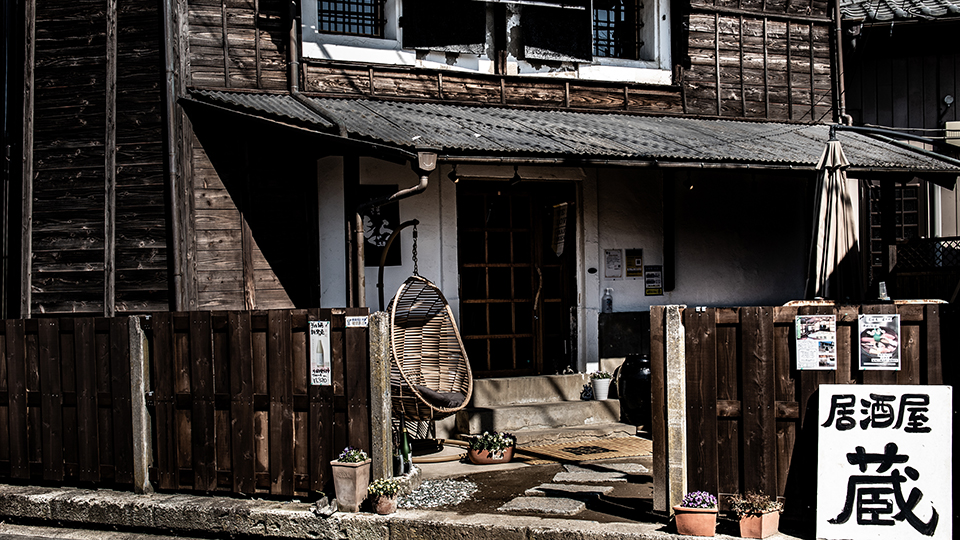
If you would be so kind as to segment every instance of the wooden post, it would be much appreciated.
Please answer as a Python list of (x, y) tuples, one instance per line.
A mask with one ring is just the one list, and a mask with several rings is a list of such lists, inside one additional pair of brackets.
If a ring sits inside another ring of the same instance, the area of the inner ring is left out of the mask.
[(32, 243), (33, 161), (34, 126), (34, 77), (36, 5), (35, 0), (27, 0), (24, 4), (24, 18), (26, 26), (24, 33), (24, 80), (23, 117), (22, 176), (21, 189), (22, 205), (21, 226), (20, 293), (21, 297), (20, 310), (20, 318), (27, 318), (31, 316)]
[(107, 317), (113, 317), (115, 313), (115, 262), (116, 240), (115, 232), (116, 216), (116, 167), (117, 149), (116, 145), (117, 125), (117, 80), (118, 48), (117, 25), (118, 17), (116, 0), (107, 0), (106, 19), (107, 23), (105, 60), (106, 64), (105, 91), (105, 102), (106, 116), (105, 120), (104, 161), (104, 297), (103, 315)]
[(150, 418), (146, 403), (147, 380), (149, 371), (147, 364), (147, 348), (146, 337), (140, 326), (138, 317), (129, 317), (130, 376), (131, 392), (133, 455), (134, 491), (139, 494), (152, 493), (153, 489), (149, 479), (149, 467), (151, 463), (152, 449), (151, 442), (152, 438)]
[(665, 340), (666, 350), (665, 381), (667, 477), (666, 493), (667, 511), (680, 502), (687, 489), (686, 459), (686, 384), (685, 331), (682, 318), (682, 309), (686, 306), (676, 305), (666, 306), (665, 321)]
[(372, 479), (389, 478), (393, 477), (391, 406), (390, 379), (390, 318), (387, 312), (379, 311), (371, 314), (369, 320), (370, 364), (370, 408)]

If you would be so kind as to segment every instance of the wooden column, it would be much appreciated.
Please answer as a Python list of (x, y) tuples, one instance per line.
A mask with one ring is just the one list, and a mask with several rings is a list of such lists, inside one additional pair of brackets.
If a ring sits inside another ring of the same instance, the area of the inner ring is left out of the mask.
[(107, 318), (115, 315), (115, 263), (116, 241), (115, 231), (116, 217), (116, 164), (117, 150), (116, 145), (117, 123), (116, 117), (117, 111), (117, 0), (107, 0), (106, 21), (107, 22), (105, 59), (106, 63), (105, 101), (106, 115), (105, 124), (106, 128), (104, 144), (104, 186), (105, 192), (104, 207), (104, 300), (103, 313)]
[(35, 19), (36, 7), (35, 0), (25, 0), (24, 61), (24, 76), (23, 117), (22, 132), (23, 130), (21, 198), (22, 196), (20, 293), (21, 297), (20, 310), (20, 317), (29, 318), (31, 314), (32, 246), (33, 161), (34, 125), (34, 107), (35, 29)]

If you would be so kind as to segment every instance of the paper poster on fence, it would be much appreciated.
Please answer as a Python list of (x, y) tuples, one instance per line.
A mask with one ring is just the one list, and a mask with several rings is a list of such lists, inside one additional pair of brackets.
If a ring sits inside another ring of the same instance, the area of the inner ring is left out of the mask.
[(901, 349), (900, 344), (900, 314), (865, 314), (859, 316), (859, 354), (861, 370), (900, 370)]
[(331, 321), (309, 321), (310, 381), (310, 385), (318, 385), (327, 386), (331, 385), (330, 339)]
[(836, 315), (801, 315), (796, 317), (796, 357), (798, 370), (837, 370), (836, 335)]
[(874, 540), (953, 539), (952, 462), (952, 388), (947, 386), (892, 385), (819, 385), (816, 537), (824, 539)]

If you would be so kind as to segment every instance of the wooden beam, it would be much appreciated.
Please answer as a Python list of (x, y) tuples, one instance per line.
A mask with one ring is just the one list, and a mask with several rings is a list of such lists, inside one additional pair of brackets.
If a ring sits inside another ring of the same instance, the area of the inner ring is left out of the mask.
[(719, 49), (720, 35), (719, 13), (714, 13), (715, 31), (714, 41), (715, 63), (716, 99), (717, 113), (716, 111), (717, 116), (722, 116), (721, 84), (720, 55)]
[[(788, 115), (788, 119), (792, 120), (794, 119), (793, 108), (793, 94), (792, 67), (791, 51), (792, 43), (791, 31), (792, 23), (788, 21), (786, 25), (786, 34), (787, 76), (787, 93)], [(789, 6), (790, 0), (787, 0)]]
[(226, 0), (221, 0), (221, 19), (222, 41), (224, 76), (224, 85), (227, 89), (231, 87), (230, 69), (229, 42), (227, 11), (227, 4)]
[(739, 15), (739, 25), (738, 29), (739, 35), (739, 58), (740, 82), (741, 114), (743, 117), (747, 116), (747, 109), (745, 91), (746, 89), (744, 73), (744, 47), (743, 49), (744, 37), (743, 33), (744, 27), (744, 15)]
[[(769, 59), (768, 36), (768, 18), (764, 17), (763, 22), (763, 59), (764, 81), (764, 96), (765, 112), (764, 116), (768, 118), (770, 117), (770, 97), (769, 74)], [(764, 8), (765, 6), (766, 0), (764, 0)]]
[(810, 73), (810, 121), (816, 121), (820, 120), (816, 116), (816, 104), (818, 100), (815, 94), (816, 82), (815, 67), (815, 60), (814, 27), (813, 23), (810, 23), (808, 30)]
[(259, 0), (254, 0), (254, 33), (255, 55), (257, 88), (263, 88), (262, 73), (261, 44), (261, 34), (259, 24), (260, 19)]
[(105, 61), (106, 65), (105, 88), (105, 106), (104, 179), (105, 198), (104, 203), (104, 301), (103, 312), (106, 317), (115, 316), (116, 242), (116, 172), (117, 148), (116, 144), (117, 130), (117, 83), (118, 45), (117, 29), (118, 25), (117, 0), (106, 0), (106, 42)]
[(35, 19), (36, 5), (35, 0), (25, 0), (24, 58), (23, 131), (21, 196), (22, 200), (21, 223), (20, 314), (20, 318), (29, 318), (31, 314), (32, 249), (33, 155), (34, 131), (34, 76), (36, 43), (35, 38)]

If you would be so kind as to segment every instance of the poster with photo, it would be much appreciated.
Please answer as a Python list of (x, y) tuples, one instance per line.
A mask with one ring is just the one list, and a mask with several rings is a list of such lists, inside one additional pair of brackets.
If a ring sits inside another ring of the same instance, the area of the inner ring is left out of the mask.
[(859, 316), (858, 335), (860, 370), (900, 370), (901, 349), (900, 344), (900, 314), (863, 314)]
[(798, 370), (837, 370), (836, 340), (836, 315), (798, 315), (795, 322), (796, 330), (796, 354)]

